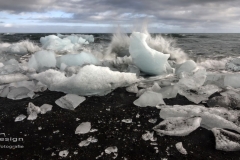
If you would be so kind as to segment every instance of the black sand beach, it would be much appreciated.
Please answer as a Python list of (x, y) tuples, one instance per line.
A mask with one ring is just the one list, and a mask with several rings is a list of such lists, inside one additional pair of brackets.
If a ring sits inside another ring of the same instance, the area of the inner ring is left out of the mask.
[[(17, 145), (24, 146), (24, 148), (1, 149), (0, 155), (1, 159), (27, 160), (34, 159), (34, 160), (41, 159), (79, 159), (83, 160), (96, 159), (108, 146), (116, 146), (118, 149), (118, 155), (116, 159), (141, 160), (157, 160), (165, 158), (169, 160), (184, 159), (203, 159), (226, 160), (237, 160), (240, 156), (240, 152), (226, 152), (215, 150), (215, 140), (212, 132), (200, 127), (189, 135), (184, 137), (162, 136), (153, 135), (157, 138), (157, 145), (150, 145), (151, 141), (144, 141), (141, 136), (147, 132), (144, 131), (152, 131), (152, 128), (162, 120), (159, 116), (159, 110), (154, 107), (150, 107), (142, 108), (134, 106), (132, 102), (136, 99), (135, 94), (127, 93), (124, 88), (119, 88), (107, 95), (100, 97), (90, 97), (73, 111), (62, 109), (55, 104), (55, 100), (66, 94), (63, 93), (48, 91), (39, 94), (35, 99), (11, 100), (4, 98), (0, 98), (1, 103), (0, 106), (0, 129), (5, 133), (5, 137), (23, 138), (23, 141), (13, 142), (1, 141), (0, 146)], [(38, 106), (45, 104), (49, 104), (53, 105), (53, 110), (44, 114), (39, 114), (37, 119), (33, 121), (25, 120), (18, 122), (14, 122), (15, 118), (21, 114), (27, 115), (27, 104), (31, 102)], [(91, 122), (92, 128), (99, 130), (96, 132), (79, 135), (75, 134), (76, 127), (83, 122)], [(178, 95), (176, 99), (165, 99), (166, 104), (171, 105), (177, 104), (182, 105), (192, 104), (186, 98)], [(89, 146), (81, 147), (77, 145), (91, 136), (95, 137), (99, 141), (96, 143), (91, 143)], [(175, 143), (182, 142), (184, 147), (189, 154), (183, 155), (176, 150)], [(59, 152), (63, 150), (69, 150), (68, 156), (64, 158), (59, 156)], [(113, 159), (113, 154), (104, 154), (98, 159)], [(147, 121), (152, 118), (157, 118), (157, 122), (153, 124)], [(121, 119), (132, 119), (132, 123), (124, 123)], [(159, 152), (157, 153), (155, 147), (157, 147)], [(52, 157), (52, 153), (57, 154)], [(139, 118), (135, 117), (139, 114)], [(79, 118), (78, 122), (75, 118)], [(4, 135), (0, 135), (2, 139)]]

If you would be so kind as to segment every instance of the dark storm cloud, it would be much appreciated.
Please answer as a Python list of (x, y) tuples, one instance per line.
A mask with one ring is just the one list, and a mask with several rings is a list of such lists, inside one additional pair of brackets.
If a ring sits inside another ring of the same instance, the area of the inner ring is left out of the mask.
[(166, 0), (67, 0), (34, 0), (36, 1), (28, 0), (2, 0), (0, 3), (0, 11), (6, 11), (13, 14), (18, 14), (24, 12), (39, 12), (39, 13), (48, 11), (57, 10), (73, 14), (73, 16), (68, 18), (64, 17), (51, 17), (43, 19), (39, 19), (39, 21), (57, 23), (79, 23), (112, 24), (133, 24), (137, 21), (141, 21), (147, 19), (151, 23), (156, 23), (160, 24), (184, 27), (212, 27), (223, 26), (227, 24), (237, 25), (240, 14), (240, 0)]

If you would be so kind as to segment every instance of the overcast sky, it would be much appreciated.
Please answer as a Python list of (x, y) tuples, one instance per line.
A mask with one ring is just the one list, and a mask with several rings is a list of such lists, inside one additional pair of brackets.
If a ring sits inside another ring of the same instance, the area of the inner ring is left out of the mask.
[(148, 27), (151, 32), (170, 33), (175, 33), (180, 32), (184, 33), (189, 32), (209, 33), (218, 32), (240, 32), (240, 0), (0, 0), (0, 32), (33, 32), (37, 33), (42, 32), (50, 32), (55, 33), (72, 32), (92, 33), (115, 32), (119, 24), (124, 32), (130, 32), (139, 28), (144, 24), (148, 24)]

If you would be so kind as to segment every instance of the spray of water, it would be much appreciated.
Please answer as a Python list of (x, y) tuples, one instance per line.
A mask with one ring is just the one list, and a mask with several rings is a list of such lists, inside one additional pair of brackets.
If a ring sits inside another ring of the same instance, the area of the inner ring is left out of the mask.
[[(180, 48), (177, 48), (176, 46), (176, 42), (175, 40), (171, 38), (167, 38), (160, 35), (153, 36), (148, 32), (147, 25), (143, 25), (141, 32), (142, 32), (148, 35), (147, 42), (148, 46), (156, 50), (165, 54), (170, 54), (170, 59), (175, 60), (177, 64), (178, 63), (182, 63), (185, 62), (188, 57), (186, 53)], [(123, 33), (119, 30), (113, 35), (113, 36), (110, 44), (108, 48), (108, 53), (115, 53), (118, 57), (128, 56), (130, 55), (128, 50), (130, 41), (130, 37), (127, 34)]]

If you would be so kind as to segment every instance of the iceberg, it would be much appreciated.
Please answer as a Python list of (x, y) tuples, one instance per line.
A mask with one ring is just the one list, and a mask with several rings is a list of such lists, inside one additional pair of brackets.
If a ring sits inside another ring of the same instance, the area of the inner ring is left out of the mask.
[(130, 42), (129, 51), (132, 58), (134, 64), (142, 71), (148, 74), (153, 75), (158, 75), (167, 73), (167, 70), (171, 68), (167, 60), (170, 56), (170, 54), (164, 54), (155, 50), (150, 48), (147, 44), (146, 42), (147, 36), (146, 34), (137, 32), (133, 32), (130, 38)]

